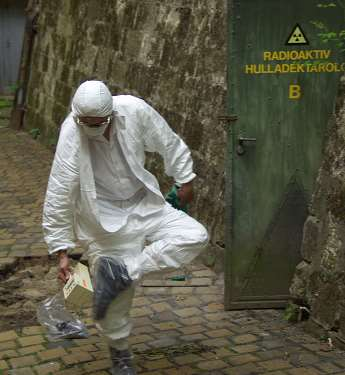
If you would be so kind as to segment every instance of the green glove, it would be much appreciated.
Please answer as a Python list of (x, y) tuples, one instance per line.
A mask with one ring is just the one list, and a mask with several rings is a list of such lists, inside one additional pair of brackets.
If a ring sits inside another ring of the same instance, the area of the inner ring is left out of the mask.
[(165, 197), (166, 201), (172, 205), (175, 208), (179, 210), (181, 210), (187, 213), (189, 205), (187, 204), (186, 206), (182, 207), (181, 208), (180, 201), (180, 200), (177, 193), (179, 188), (178, 186), (174, 184), (172, 188), (170, 190)]

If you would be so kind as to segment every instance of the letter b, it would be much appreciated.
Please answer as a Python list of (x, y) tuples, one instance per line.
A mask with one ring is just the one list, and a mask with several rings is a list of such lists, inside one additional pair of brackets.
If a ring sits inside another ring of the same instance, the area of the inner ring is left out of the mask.
[(299, 99), (301, 96), (301, 86), (294, 84), (289, 86), (289, 99)]

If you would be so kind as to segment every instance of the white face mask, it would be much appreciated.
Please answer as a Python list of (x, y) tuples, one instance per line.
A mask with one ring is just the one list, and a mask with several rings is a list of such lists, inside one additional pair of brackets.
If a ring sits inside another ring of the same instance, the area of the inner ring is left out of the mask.
[(105, 131), (108, 125), (109, 124), (106, 124), (102, 125), (95, 127), (82, 126), (82, 128), (85, 134), (90, 138), (95, 138), (102, 135)]

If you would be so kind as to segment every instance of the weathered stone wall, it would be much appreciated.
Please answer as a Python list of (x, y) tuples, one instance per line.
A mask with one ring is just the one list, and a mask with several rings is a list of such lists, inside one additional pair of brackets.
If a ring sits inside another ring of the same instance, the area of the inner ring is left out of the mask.
[[(105, 81), (114, 94), (130, 93), (143, 98), (151, 104), (164, 116), (175, 131), (180, 134), (192, 150), (197, 175), (196, 194), (192, 214), (207, 226), (211, 234), (213, 249), (222, 249), (224, 241), (224, 169), (225, 131), (216, 117), (225, 113), (226, 73), (226, 0), (162, 0), (158, 1), (140, 0), (60, 0), (43, 0), (41, 4), (34, 50), (31, 76), (29, 84), (25, 122), (25, 129), (39, 128), (41, 133), (41, 139), (47, 143), (55, 143), (57, 136), (58, 128), (68, 111), (71, 96), (82, 80), (93, 77)], [(156, 158), (150, 159), (149, 168), (158, 174), (163, 190), (167, 191), (170, 181), (163, 177), (161, 163)]]
[(291, 289), (292, 295), (310, 306), (312, 317), (328, 329), (338, 331), (345, 339), (345, 76), (341, 81), (336, 107), (335, 117), (329, 125), (328, 138), (325, 148), (324, 159), (319, 172), (310, 210), (310, 215), (305, 223), (302, 250), (303, 262), (299, 264)]

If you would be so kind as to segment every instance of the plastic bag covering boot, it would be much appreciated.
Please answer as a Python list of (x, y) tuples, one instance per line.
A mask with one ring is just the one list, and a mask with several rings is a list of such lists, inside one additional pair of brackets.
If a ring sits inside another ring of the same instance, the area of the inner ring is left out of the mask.
[(94, 289), (94, 295), (93, 312), (95, 320), (100, 320), (104, 318), (109, 305), (119, 294), (130, 286), (133, 280), (129, 276), (125, 264), (112, 258), (104, 256), (100, 256), (96, 261), (94, 269), (93, 285)]
[(119, 350), (115, 348), (110, 347), (110, 354), (112, 362), (112, 366), (111, 373), (114, 375), (135, 375), (137, 374), (134, 368), (133, 362), (132, 361), (133, 357), (130, 351), (128, 350)]
[(61, 292), (54, 296), (46, 299), (38, 306), (37, 313), (37, 318), (40, 323), (48, 329), (48, 339), (55, 340), (71, 338), (87, 338), (89, 335), (86, 326), (78, 319), (65, 309), (63, 293)]

